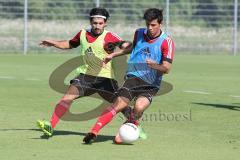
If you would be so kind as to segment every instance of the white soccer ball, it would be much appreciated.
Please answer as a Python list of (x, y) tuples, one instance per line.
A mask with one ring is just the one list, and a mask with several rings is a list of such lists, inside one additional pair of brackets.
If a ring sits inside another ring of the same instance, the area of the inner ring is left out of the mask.
[(126, 123), (122, 125), (119, 130), (119, 135), (123, 143), (131, 143), (135, 141), (139, 138), (139, 130), (137, 126), (135, 124), (131, 123)]

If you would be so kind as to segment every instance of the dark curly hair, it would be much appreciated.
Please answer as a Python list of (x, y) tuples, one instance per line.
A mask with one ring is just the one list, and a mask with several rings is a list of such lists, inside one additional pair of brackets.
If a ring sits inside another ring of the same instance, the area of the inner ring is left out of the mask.
[(110, 16), (108, 11), (104, 8), (96, 7), (98, 8), (95, 8), (91, 9), (90, 14), (89, 13), (90, 17), (90, 21), (94, 18), (92, 17), (91, 16), (98, 15), (104, 16), (107, 18), (103, 20), (106, 22), (107, 20)]
[(151, 21), (157, 19), (158, 23), (161, 23), (163, 19), (163, 10), (160, 10), (156, 8), (149, 8), (151, 9), (147, 9), (144, 14), (144, 17), (143, 15), (144, 20), (149, 21)]

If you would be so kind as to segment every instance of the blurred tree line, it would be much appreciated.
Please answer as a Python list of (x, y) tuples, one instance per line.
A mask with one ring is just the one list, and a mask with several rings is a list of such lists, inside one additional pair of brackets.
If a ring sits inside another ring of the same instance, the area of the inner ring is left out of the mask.
[[(226, 21), (232, 22), (233, 18), (234, 0), (228, 0), (228, 2), (225, 0), (170, 0), (170, 19), (171, 23), (180, 23), (186, 21), (193, 21), (201, 25), (217, 27), (226, 26), (226, 23), (220, 23)], [(42, 1), (34, 0), (28, 0), (28, 17), (31, 19), (76, 19), (83, 18), (87, 20), (90, 9), (96, 6), (95, 0), (91, 1), (83, 0), (70, 0), (66, 1), (62, 0), (40, 0)], [(147, 8), (153, 7), (160, 8), (164, 9), (166, 5), (164, 0), (153, 0), (149, 2), (145, 0), (100, 0), (100, 6), (108, 9), (111, 15), (122, 20), (131, 21), (137, 21), (142, 19), (143, 11)], [(0, 0), (0, 18), (22, 18), (24, 10), (24, 0)]]

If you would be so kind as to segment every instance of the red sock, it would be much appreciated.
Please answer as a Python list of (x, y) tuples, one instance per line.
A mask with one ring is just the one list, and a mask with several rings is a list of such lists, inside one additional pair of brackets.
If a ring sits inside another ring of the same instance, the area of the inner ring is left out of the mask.
[(137, 126), (139, 125), (139, 124), (138, 120), (135, 120), (131, 122)]
[(59, 100), (61, 101), (57, 104), (53, 113), (50, 121), (51, 123), (52, 128), (55, 128), (56, 124), (58, 123), (60, 118), (66, 113), (66, 110), (67, 112), (71, 104), (71, 102), (63, 101), (65, 100)]
[(113, 106), (109, 107), (104, 111), (103, 112), (98, 119), (98, 120), (95, 124), (91, 130), (91, 132), (97, 135), (102, 128), (111, 121), (116, 114), (116, 111), (111, 107)]
[(129, 119), (126, 121), (134, 124), (137, 126), (139, 125), (139, 121), (138, 120), (139, 118), (135, 115), (134, 111), (131, 111)]

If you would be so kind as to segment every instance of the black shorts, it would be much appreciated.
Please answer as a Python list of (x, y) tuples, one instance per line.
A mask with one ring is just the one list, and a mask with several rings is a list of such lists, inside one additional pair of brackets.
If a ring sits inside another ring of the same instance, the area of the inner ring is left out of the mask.
[(159, 88), (156, 87), (151, 85), (139, 78), (135, 76), (128, 76), (123, 85), (118, 91), (118, 96), (121, 96), (127, 98), (131, 101), (132, 99), (136, 99), (141, 96), (142, 96), (146, 97), (149, 101), (151, 104), (152, 100), (152, 97), (158, 93)]
[(111, 103), (113, 102), (116, 97), (116, 94), (118, 89), (118, 85), (116, 80), (108, 78), (100, 77), (93, 76), (84, 74), (80, 74), (80, 75), (76, 77), (70, 81), (70, 84), (78, 88), (79, 92), (79, 97), (89, 96), (95, 93), (97, 93), (104, 99)]

